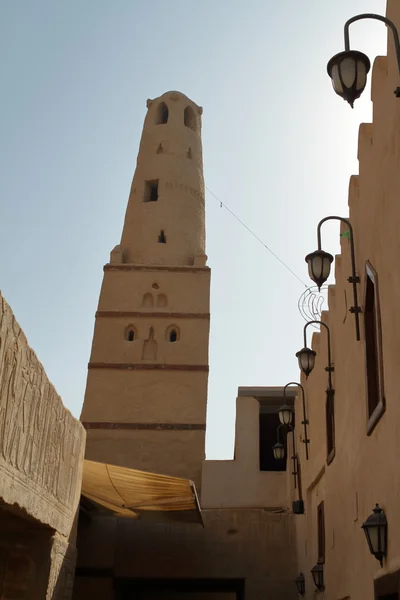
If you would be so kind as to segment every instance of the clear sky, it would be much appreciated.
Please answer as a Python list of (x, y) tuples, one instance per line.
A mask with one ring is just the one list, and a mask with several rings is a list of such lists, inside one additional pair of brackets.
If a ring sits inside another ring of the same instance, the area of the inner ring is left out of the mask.
[[(353, 110), (333, 92), (325, 67), (330, 57), (343, 49), (343, 23), (360, 12), (385, 13), (385, 0), (200, 0), (67, 0), (0, 0), (0, 287), (66, 406), (78, 417), (82, 404), (103, 264), (109, 261), (109, 252), (119, 241), (148, 98), (156, 97), (169, 90), (180, 90), (203, 107), (203, 147), (206, 185), (309, 286), (304, 256), (316, 248), (316, 224), (329, 213), (347, 216), (348, 179), (357, 169), (358, 123), (372, 119), (369, 86)], [(302, 320), (296, 304), (305, 287), (233, 218), (211, 194), (207, 192), (207, 252), (212, 270), (210, 357), (207, 458), (228, 458), (232, 456), (236, 393), (239, 385), (282, 385), (299, 377), (295, 353), (302, 345)], [(386, 53), (386, 27), (379, 22), (365, 21), (351, 27), (351, 46), (371, 56)], [(338, 224), (327, 224), (324, 230), (323, 247), (334, 254), (339, 249)]]

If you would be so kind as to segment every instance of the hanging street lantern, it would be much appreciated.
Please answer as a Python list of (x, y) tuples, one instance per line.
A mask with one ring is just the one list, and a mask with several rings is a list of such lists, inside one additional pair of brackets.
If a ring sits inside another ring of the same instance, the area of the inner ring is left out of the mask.
[(298, 358), (298, 362), (300, 370), (305, 374), (307, 378), (312, 371), (315, 365), (316, 352), (309, 348), (305, 347), (296, 353), (296, 357)]
[[(351, 18), (344, 24), (344, 44), (345, 50), (336, 55), (328, 62), (327, 69), (328, 73), (331, 78), (334, 90), (336, 93), (349, 103), (352, 108), (355, 100), (360, 97), (366, 85), (367, 79), (367, 75), (370, 69), (370, 60), (366, 55), (358, 51), (350, 50), (349, 28), (352, 23), (364, 19), (373, 19), (383, 22), (392, 32), (397, 63), (398, 72), (400, 75), (400, 41), (398, 31), (395, 25), (391, 20), (384, 16), (368, 13), (364, 13)], [(395, 97), (400, 98), (400, 86), (394, 90)]]
[(279, 442), (278, 442), (273, 446), (273, 450), (274, 458), (277, 460), (283, 460), (285, 456), (285, 450), (283, 445)]
[(387, 533), (388, 523), (384, 512), (377, 503), (372, 513), (362, 526), (365, 534), (370, 551), (380, 563), (381, 567), (383, 566), (383, 559), (386, 555), (387, 551)]
[(292, 407), (286, 404), (280, 407), (278, 411), (279, 420), (281, 424), (286, 425), (290, 425), (292, 421), (293, 413), (294, 412)]
[(324, 574), (323, 567), (322, 563), (318, 562), (317, 563), (311, 570), (311, 572), (315, 586), (320, 591), (324, 589)]
[(330, 274), (331, 264), (333, 261), (333, 256), (330, 254), (320, 249), (319, 249), (305, 256), (305, 260), (308, 265), (308, 270), (310, 278), (315, 282), (318, 287), (319, 291), (328, 278)]
[(298, 577), (297, 577), (295, 581), (298, 593), (303, 596), (305, 593), (305, 578), (303, 573), (301, 571)]
[(359, 98), (366, 85), (367, 79), (367, 75), (370, 69), (370, 61), (366, 55), (358, 51), (351, 50), (340, 53), (331, 58), (327, 66), (328, 73), (332, 80), (332, 84), (335, 92), (350, 104), (352, 108), (355, 100)]

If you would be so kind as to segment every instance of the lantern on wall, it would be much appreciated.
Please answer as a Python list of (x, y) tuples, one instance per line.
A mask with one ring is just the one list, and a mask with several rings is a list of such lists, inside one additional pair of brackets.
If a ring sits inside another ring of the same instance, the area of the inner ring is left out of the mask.
[(314, 583), (316, 587), (320, 591), (324, 589), (324, 574), (323, 567), (322, 563), (318, 562), (317, 563), (311, 570), (311, 572), (313, 579)]
[(279, 419), (281, 424), (286, 425), (290, 425), (292, 421), (293, 413), (294, 412), (292, 407), (286, 404), (284, 404), (279, 408), (278, 413)]
[(285, 450), (283, 445), (279, 442), (277, 442), (273, 447), (273, 451), (274, 457), (276, 460), (280, 460), (284, 459), (285, 455)]
[(301, 595), (304, 595), (305, 593), (305, 578), (303, 573), (301, 571), (298, 577), (297, 577), (295, 581), (298, 593)]
[(330, 275), (331, 264), (333, 261), (333, 256), (323, 250), (319, 249), (305, 256), (305, 260), (308, 265), (308, 270), (310, 278), (317, 284), (319, 291)]
[(367, 75), (370, 69), (370, 62), (367, 56), (362, 52), (351, 50), (338, 53), (328, 62), (327, 69), (328, 73), (331, 78), (334, 91), (345, 100), (349, 103), (352, 108), (355, 100), (359, 98), (366, 85), (367, 79)]
[(386, 555), (387, 549), (387, 533), (388, 523), (384, 512), (377, 503), (372, 513), (362, 526), (365, 534), (370, 551), (380, 563), (383, 567), (383, 559)]
[(316, 352), (309, 348), (305, 347), (296, 353), (296, 357), (298, 358), (298, 362), (300, 370), (308, 377), (308, 376), (312, 371), (315, 365)]

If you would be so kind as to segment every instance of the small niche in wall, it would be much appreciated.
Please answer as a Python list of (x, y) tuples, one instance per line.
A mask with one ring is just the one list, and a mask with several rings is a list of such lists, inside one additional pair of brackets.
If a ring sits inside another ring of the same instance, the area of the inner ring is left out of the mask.
[(144, 202), (153, 202), (157, 201), (159, 196), (158, 194), (159, 184), (159, 180), (153, 180), (149, 181), (145, 181), (144, 198)]
[(187, 157), (188, 159), (192, 159), (192, 152), (190, 147), (187, 152)]
[(167, 328), (166, 333), (166, 340), (171, 343), (173, 343), (177, 342), (180, 338), (180, 333), (179, 329), (176, 325), (172, 325)]
[(152, 294), (148, 292), (149, 293), (145, 293), (142, 300), (142, 307), (147, 308), (152, 308), (154, 305), (153, 295)]
[(161, 243), (166, 244), (166, 238), (164, 230), (161, 230), (159, 235), (158, 238), (158, 243)]
[(157, 295), (157, 307), (166, 307), (168, 303), (167, 298), (168, 297), (164, 294), (162, 293)]
[(125, 330), (125, 340), (131, 342), (135, 341), (137, 338), (137, 332), (136, 328), (132, 325), (129, 325)]
[(160, 143), (157, 150), (157, 154), (159, 154), (163, 153), (163, 147), (161, 143)]

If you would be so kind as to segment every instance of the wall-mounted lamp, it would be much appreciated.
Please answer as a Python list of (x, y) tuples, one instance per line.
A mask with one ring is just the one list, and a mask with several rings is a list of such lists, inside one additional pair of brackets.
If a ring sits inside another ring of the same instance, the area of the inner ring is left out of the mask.
[(301, 571), (298, 577), (297, 577), (295, 581), (297, 590), (299, 594), (303, 596), (305, 593), (305, 578), (303, 573)]
[[(314, 368), (316, 352), (307, 347), (307, 339), (306, 335), (307, 327), (313, 324), (320, 324), (326, 329), (327, 333), (328, 366), (324, 369), (328, 372), (328, 389), (332, 391), (332, 378), (331, 374), (334, 370), (331, 357), (331, 349), (330, 330), (327, 324), (321, 321), (310, 321), (305, 324), (303, 331), (304, 339), (304, 348), (297, 352), (296, 356), (298, 359), (299, 367), (304, 374), (308, 377), (308, 376)], [(309, 360), (311, 356), (313, 360)]]
[(311, 572), (315, 586), (320, 591), (324, 589), (324, 572), (322, 563), (318, 562), (317, 563), (311, 570)]
[(354, 305), (348, 310), (355, 315), (356, 336), (358, 342), (360, 338), (359, 313), (362, 311), (358, 304), (357, 284), (361, 281), (359, 277), (356, 273), (356, 266), (353, 229), (349, 220), (345, 218), (336, 216), (328, 216), (320, 221), (317, 227), (317, 235), (318, 249), (305, 257), (308, 267), (310, 277), (317, 285), (319, 289), (328, 278), (330, 273), (330, 266), (333, 260), (333, 256), (327, 253), (321, 249), (321, 227), (323, 223), (329, 220), (338, 220), (345, 223), (349, 229), (349, 234), (351, 257), (351, 265), (352, 271), (351, 276), (346, 280), (353, 285), (353, 295)]
[[(275, 460), (283, 460), (285, 456), (285, 450), (284, 446), (280, 441), (280, 429), (283, 428), (290, 430), (292, 434), (293, 452), (292, 461), (293, 459), (293, 471), (292, 473), (294, 477), (294, 488), (298, 487), (297, 486), (297, 457), (295, 449), (295, 440), (294, 429), (290, 423), (286, 424), (281, 423), (277, 429), (277, 443), (272, 447)], [(286, 409), (286, 407), (284, 406), (278, 410), (278, 415), (282, 409)], [(291, 415), (294, 413), (291, 411)], [(286, 411), (281, 412), (287, 412)]]
[(388, 523), (384, 512), (377, 503), (372, 513), (362, 526), (365, 534), (370, 551), (380, 563), (381, 567), (383, 566), (383, 559), (386, 555), (387, 551), (387, 533)]
[[(285, 385), (283, 391), (284, 397), (286, 397), (286, 391), (289, 386), (297, 386), (301, 389), (302, 393), (303, 420), (301, 423), (304, 428), (304, 437), (303, 442), (305, 446), (306, 459), (308, 460), (309, 456), (308, 445), (311, 442), (308, 438), (307, 426), (309, 422), (307, 418), (305, 402), (305, 394), (304, 387), (300, 383), (294, 382), (290, 382)], [(282, 422), (279, 411), (279, 417), (282, 424)], [(279, 410), (280, 411), (282, 410), (282, 406)]]
[[(399, 74), (400, 72), (400, 45), (398, 32), (396, 27), (392, 21), (385, 17), (379, 15), (367, 13), (358, 15), (348, 20), (344, 26), (344, 37), (345, 51), (336, 55), (328, 62), (327, 69), (328, 73), (332, 80), (333, 87), (336, 93), (349, 103), (352, 108), (355, 100), (360, 97), (366, 85), (367, 75), (370, 69), (370, 62), (367, 56), (360, 52), (350, 50), (349, 31), (349, 26), (354, 22), (363, 19), (374, 19), (384, 22), (391, 30), (393, 35)], [(400, 98), (400, 86), (394, 92), (396, 97)]]

